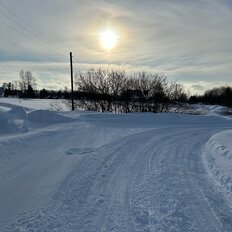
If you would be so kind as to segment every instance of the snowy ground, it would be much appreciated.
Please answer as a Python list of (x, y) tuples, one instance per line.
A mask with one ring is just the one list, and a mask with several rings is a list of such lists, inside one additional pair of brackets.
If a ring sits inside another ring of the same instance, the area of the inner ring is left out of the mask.
[(158, 231), (162, 232), (175, 231), (211, 231), (232, 231), (232, 123), (231, 118), (218, 115), (216, 111), (207, 115), (200, 116), (169, 113), (161, 114), (105, 114), (86, 112), (67, 112), (59, 113), (48, 111), (49, 101), (6, 99), (0, 99), (0, 231), (23, 231), (96, 232), (123, 231), (127, 232), (136, 231)]

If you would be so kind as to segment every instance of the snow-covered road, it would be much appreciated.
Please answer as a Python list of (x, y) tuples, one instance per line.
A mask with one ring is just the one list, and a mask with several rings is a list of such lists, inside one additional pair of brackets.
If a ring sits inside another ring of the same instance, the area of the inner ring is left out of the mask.
[[(141, 114), (121, 115), (85, 113), (67, 113), (57, 116), (61, 123), (57, 123), (55, 113), (52, 118), (56, 123), (44, 123), (47, 114), (51, 117), (50, 113), (43, 112), (43, 123), (41, 121), (41, 111), (35, 112), (33, 117), (28, 113), (21, 126), (27, 128), (26, 132), (18, 132), (2, 135), (0, 139), (1, 158), (0, 181), (0, 231), (68, 231), (96, 232), (123, 231), (127, 232), (136, 231), (202, 231), (219, 232), (232, 231), (232, 211), (229, 190), (225, 191), (216, 184), (209, 172), (204, 156), (205, 146), (211, 137), (215, 134), (232, 128), (231, 120), (217, 116), (194, 116), (170, 114)], [(12, 115), (4, 109), (1, 115)]]

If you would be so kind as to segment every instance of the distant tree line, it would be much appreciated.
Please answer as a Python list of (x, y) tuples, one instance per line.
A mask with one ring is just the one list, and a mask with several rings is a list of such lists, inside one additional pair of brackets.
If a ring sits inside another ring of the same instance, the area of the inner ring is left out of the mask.
[(35, 97), (35, 93), (34, 89), (36, 88), (36, 80), (33, 76), (31, 71), (28, 71), (24, 72), (24, 70), (21, 70), (19, 74), (20, 78), (20, 80), (18, 81), (3, 83), (2, 87), (4, 88), (4, 96), (13, 96), (28, 97), (33, 98)]
[(189, 97), (189, 103), (195, 104), (196, 103), (200, 103), (213, 105), (218, 104), (216, 105), (221, 105), (229, 107), (232, 107), (232, 88), (227, 86), (224, 86), (215, 88), (208, 90), (201, 96), (197, 96), (197, 95)]
[[(85, 72), (79, 73), (75, 75), (75, 87), (74, 96), (76, 108), (87, 110), (105, 112), (105, 111), (118, 113), (141, 112), (160, 112), (167, 111), (170, 106), (187, 103), (193, 104), (197, 103), (222, 105), (232, 107), (232, 87), (219, 87), (208, 90), (202, 95), (194, 95), (190, 97), (186, 94), (182, 86), (174, 82), (168, 82), (166, 76), (162, 74), (157, 74), (145, 72), (127, 73), (123, 70), (109, 70), (100, 68), (98, 69), (91, 69)], [(63, 90), (48, 90), (46, 89), (36, 90), (37, 85), (36, 80), (31, 71), (27, 71), (21, 70), (19, 74), (19, 80), (2, 84), (2, 88), (4, 89), (4, 97), (15, 96), (22, 98), (58, 99), (71, 99), (71, 94), (67, 87)]]
[(58, 99), (62, 98), (65, 99), (69, 99), (71, 95), (69, 90), (66, 88), (63, 90), (48, 90), (44, 89), (40, 90), (36, 90), (37, 85), (36, 80), (31, 71), (27, 71), (21, 70), (19, 74), (19, 80), (11, 82), (6, 82), (2, 84), (2, 88), (4, 89), (4, 97), (13, 96), (11, 97), (28, 98), (35, 98), (46, 99), (44, 98), (53, 99)]

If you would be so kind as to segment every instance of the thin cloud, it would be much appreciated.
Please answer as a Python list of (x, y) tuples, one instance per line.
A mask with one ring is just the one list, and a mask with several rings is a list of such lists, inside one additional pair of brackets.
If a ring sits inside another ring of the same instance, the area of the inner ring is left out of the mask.
[[(43, 0), (39, 1), (21, 0), (19, 5), (17, 0), (2, 2), (17, 15), (25, 21), (29, 27), (35, 29), (45, 35), (49, 42), (41, 41), (38, 36), (31, 34), (19, 27), (20, 33), (6, 25), (1, 25), (1, 35), (15, 43), (14, 45), (5, 41), (1, 41), (0, 46), (1, 53), (0, 58), (0, 81), (14, 78), (16, 70), (12, 71), (7, 64), (18, 61), (17, 72), (21, 69), (20, 64), (24, 64), (41, 77), (41, 85), (48, 86), (49, 81), (53, 82), (52, 76), (59, 76), (60, 80), (67, 70), (59, 63), (69, 62), (68, 52), (73, 51), (74, 61), (78, 64), (105, 65), (111, 64), (138, 69), (152, 70), (166, 74), (171, 78), (183, 83), (198, 81), (202, 81), (206, 88), (210, 86), (206, 83), (222, 81), (230, 85), (231, 77), (232, 49), (231, 45), (232, 35), (232, 3), (227, 0), (198, 0), (194, 1), (174, 0), (159, 1), (155, 0), (142, 1), (102, 0), (91, 1), (71, 0), (67, 2), (60, 0)], [(107, 27), (112, 27), (120, 37), (116, 48), (108, 54), (99, 44), (99, 32)], [(15, 27), (16, 25), (0, 14), (0, 20)], [(56, 64), (51, 68), (51, 63)], [(60, 81), (61, 85), (66, 82)], [(81, 69), (81, 65), (76, 65)]]

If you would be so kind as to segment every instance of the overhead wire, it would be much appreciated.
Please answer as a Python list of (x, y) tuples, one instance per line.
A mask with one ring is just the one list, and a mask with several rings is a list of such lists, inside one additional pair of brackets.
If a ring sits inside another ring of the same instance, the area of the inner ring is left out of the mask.
[(1, 40), (6, 42), (9, 43), (13, 44), (14, 45), (22, 47), (24, 49), (29, 49), (20, 44), (5, 38), (1, 36), (0, 37)]
[(39, 31), (38, 30), (34, 28), (30, 25), (24, 20), (17, 15), (11, 10), (2, 3), (0, 1), (0, 6), (1, 6), (19, 21), (23, 24), (27, 25), (26, 26), (22, 25), (27, 31), (37, 35), (38, 36), (45, 42), (50, 44), (50, 45), (56, 49), (56, 44), (48, 39), (48, 38)]
[[(8, 24), (2, 21), (1, 22), (13, 30), (16, 31), (26, 38), (28, 39), (38, 46), (42, 47), (40, 48), (44, 48), (48, 49), (59, 56), (61, 56), (61, 53), (58, 53), (56, 47), (55, 49), (54, 45), (51, 45), (51, 42), (47, 39), (38, 31), (36, 31), (33, 29), (28, 25), (26, 26), (22, 24), (26, 24), (24, 21), (8, 8), (0, 2), (0, 6), (9, 12), (13, 17), (11, 17), (1, 10), (0, 9), (0, 14), (21, 28), (25, 32), (27, 32), (27, 34), (24, 33), (18, 29), (17, 29), (11, 25)], [(36, 36), (36, 38), (40, 37), (41, 40), (40, 41), (42, 40), (44, 45), (43, 45), (33, 38), (32, 40), (32, 38), (28, 36), (28, 32), (31, 35)], [(14, 19), (17, 18), (21, 23)], [(44, 46), (46, 43), (46, 47)], [(62, 56), (63, 58), (63, 53)]]
[(21, 23), (25, 24), (29, 30), (33, 33), (35, 33), (42, 39), (48, 43), (52, 46), (54, 46), (54, 48), (56, 48), (54, 44), (54, 42), (52, 42), (44, 35), (39, 31), (38, 30), (34, 28), (21, 18), (18, 16), (11, 10), (2, 3), (0, 1), (0, 5), (7, 11), (12, 15), (18, 20), (22, 22)]
[[(38, 46), (40, 48), (42, 47), (36, 42), (38, 41), (36, 41), (33, 39), (32, 39), (17, 28), (16, 28), (13, 26), (3, 21), (0, 21), (0, 22), (8, 27), (22, 35), (24, 37), (28, 39)], [(27, 48), (22, 45), (18, 43), (14, 42), (15, 46), (17, 43), (17, 45), (25, 48), (25, 49), (29, 49)], [(33, 51), (32, 48), (31, 51)]]
[[(34, 50), (29, 47), (26, 47), (21, 44), (16, 42), (4, 37), (1, 35), (0, 36), (0, 40), (1, 40), (7, 43), (15, 46), (20, 47), (23, 49), (25, 50), (23, 51), (28, 51), (29, 53), (29, 51), (33, 53), (36, 53), (38, 55), (44, 56), (44, 54)], [(57, 55), (51, 55), (50, 53), (49, 57), (52, 57), (57, 58)], [(64, 56), (61, 57), (64, 58)]]

